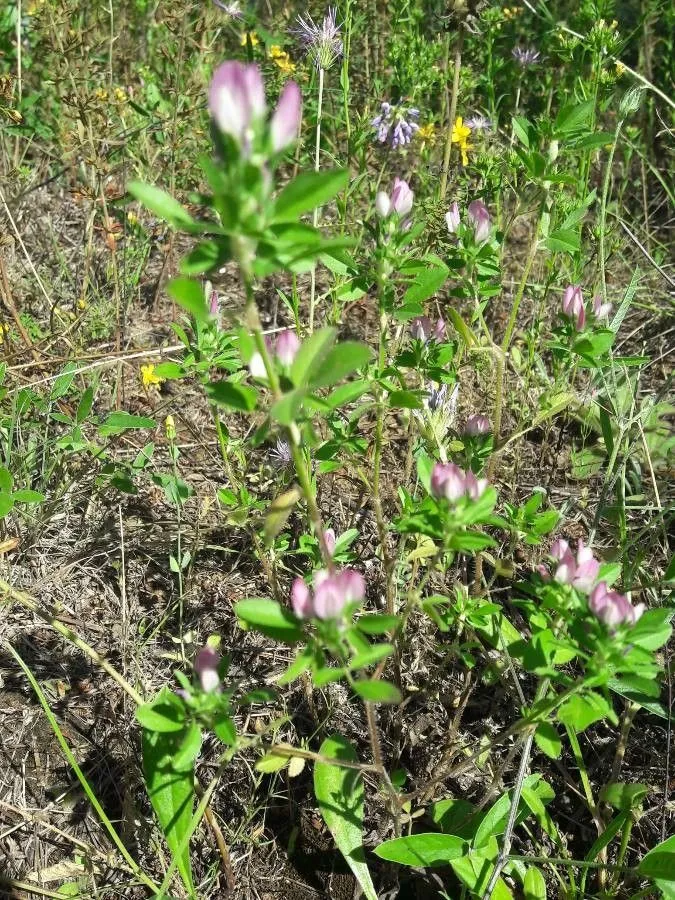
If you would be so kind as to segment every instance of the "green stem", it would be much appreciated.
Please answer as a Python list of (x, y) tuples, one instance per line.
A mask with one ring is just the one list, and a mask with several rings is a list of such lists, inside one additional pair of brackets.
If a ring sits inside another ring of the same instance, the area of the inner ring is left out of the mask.
[(624, 120), (620, 119), (617, 123), (613, 140), (607, 162), (606, 170), (604, 179), (599, 224), (599, 258), (601, 274), (601, 286), (603, 303), (607, 302), (606, 268), (605, 245), (605, 233), (607, 206), (612, 170), (613, 161), (620, 134)]
[[(315, 141), (315, 154), (314, 169), (317, 173), (320, 168), (320, 152), (321, 130), (325, 71), (323, 67), (319, 67), (318, 107), (317, 112), (317, 119)], [(310, 302), (308, 330), (310, 334), (314, 331), (315, 299), (316, 301), (316, 264), (311, 269)], [(319, 209), (317, 206), (313, 212), (312, 224), (315, 229), (318, 225)]]
[(443, 201), (446, 195), (450, 162), (452, 150), (452, 134), (456, 115), (458, 96), (464, 32), (463, 26), (459, 25), (456, 41), (454, 63), (452, 91), (451, 95), (444, 153), (443, 169), (441, 175), (441, 180), (439, 200)]

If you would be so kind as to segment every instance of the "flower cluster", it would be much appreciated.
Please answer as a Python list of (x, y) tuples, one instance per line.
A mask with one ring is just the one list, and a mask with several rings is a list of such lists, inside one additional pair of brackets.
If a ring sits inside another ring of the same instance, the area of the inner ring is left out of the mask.
[[(220, 131), (234, 139), (245, 157), (250, 156), (254, 139), (266, 116), (266, 105), (263, 79), (258, 65), (230, 60), (220, 65), (214, 74), (209, 91), (209, 111)], [(290, 80), (285, 85), (269, 124), (269, 134), (273, 152), (277, 153), (284, 149), (296, 139), (301, 121), (301, 94), (298, 85)]]
[(406, 217), (412, 208), (414, 198), (414, 194), (407, 182), (399, 178), (395, 178), (391, 196), (384, 191), (379, 191), (376, 197), (376, 211), (381, 218), (388, 218), (393, 212), (400, 218)]
[(347, 568), (331, 573), (325, 570), (315, 571), (313, 579), (313, 592), (302, 578), (295, 578), (291, 591), (291, 603), (295, 615), (302, 619), (317, 618), (323, 620), (334, 619), (340, 616), (346, 606), (355, 602), (361, 603), (365, 596), (365, 582), (362, 575), (356, 570)]
[[(489, 239), (491, 230), (491, 219), (489, 211), (483, 201), (479, 200), (475, 200), (470, 203), (467, 210), (467, 218), (473, 229), (474, 239), (477, 244), (481, 244)], [(446, 223), (450, 234), (457, 234), (461, 223), (461, 215), (458, 203), (454, 202), (445, 216)]]
[(419, 316), (412, 319), (410, 323), (410, 333), (413, 339), (421, 341), (426, 344), (432, 341), (440, 343), (444, 340), (446, 333), (446, 325), (443, 319), (440, 317), (434, 325), (428, 316)]
[(393, 105), (383, 101), (381, 105), (381, 113), (371, 121), (371, 125), (375, 129), (377, 140), (381, 143), (389, 143), (393, 150), (400, 146), (404, 146), (411, 142), (415, 132), (419, 130), (419, 126), (415, 120), (419, 117), (419, 110), (411, 107), (407, 108), (400, 105)]
[(329, 69), (343, 54), (343, 44), (340, 33), (340, 29), (336, 21), (336, 8), (330, 6), (320, 25), (310, 16), (297, 16), (298, 26), (295, 32), (303, 44), (307, 54), (317, 69)]
[(482, 496), (488, 486), (488, 479), (479, 479), (471, 472), (467, 472), (453, 463), (436, 463), (431, 473), (431, 490), (434, 496), (454, 502), (465, 496), (475, 500)]
[[(638, 621), (645, 609), (644, 603), (634, 607), (624, 595), (609, 589), (605, 581), (596, 582), (600, 571), (600, 562), (594, 558), (592, 550), (579, 539), (576, 557), (565, 539), (558, 539), (552, 544), (549, 555), (558, 563), (553, 576), (556, 582), (573, 587), (585, 594), (590, 594), (588, 603), (590, 611), (611, 630), (622, 624), (631, 625)], [(546, 580), (549, 576), (546, 568), (542, 566), (538, 570)]]
[(627, 597), (615, 591), (609, 589), (605, 582), (601, 580), (592, 591), (589, 600), (589, 607), (593, 614), (611, 630), (623, 624), (634, 625), (640, 618), (645, 610), (645, 605), (641, 603), (634, 606)]
[(465, 167), (468, 163), (468, 152), (471, 148), (468, 142), (471, 132), (471, 128), (468, 123), (468, 121), (465, 125), (461, 116), (456, 118), (451, 135), (451, 143), (457, 143), (461, 154), (462, 164)]
[[(576, 330), (581, 332), (585, 327), (587, 312), (583, 297), (581, 285), (577, 284), (567, 285), (563, 295), (561, 309), (562, 314), (573, 322)], [(590, 310), (596, 320), (607, 319), (613, 307), (609, 302), (605, 303), (600, 296), (596, 295), (592, 300)]]
[(585, 593), (590, 592), (598, 576), (600, 564), (594, 557), (591, 549), (585, 546), (582, 540), (578, 541), (576, 559), (567, 541), (560, 539), (555, 541), (550, 550), (550, 556), (557, 561), (558, 565), (554, 574), (554, 578), (558, 583), (570, 585)]

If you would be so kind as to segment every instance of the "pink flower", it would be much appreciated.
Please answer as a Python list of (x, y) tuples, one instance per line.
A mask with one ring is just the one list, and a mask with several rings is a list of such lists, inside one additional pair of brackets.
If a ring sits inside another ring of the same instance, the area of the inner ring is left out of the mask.
[(445, 218), (449, 233), (454, 235), (457, 231), (460, 223), (460, 210), (457, 202), (454, 202), (449, 211), (446, 213)]
[(254, 124), (263, 119), (266, 109), (263, 79), (259, 67), (254, 64), (247, 64), (237, 61), (231, 60), (222, 64), (216, 69), (209, 90), (209, 111), (220, 131), (231, 136), (243, 148), (247, 148), (250, 144)]
[(563, 294), (562, 305), (562, 310), (563, 314), (574, 321), (576, 330), (579, 331), (583, 330), (586, 316), (581, 286), (577, 285), (568, 285)]
[(220, 662), (220, 656), (218, 652), (207, 645), (198, 651), (193, 664), (194, 672), (198, 676), (201, 688), (206, 693), (212, 693), (216, 691), (220, 688), (220, 678), (218, 673), (218, 669)]
[(284, 366), (290, 366), (293, 362), (301, 345), (299, 340), (295, 331), (291, 329), (286, 329), (278, 333), (275, 344), (275, 354), (280, 363)]
[[(245, 155), (249, 154), (256, 127), (263, 122), (266, 112), (266, 106), (263, 77), (257, 64), (229, 60), (219, 66), (214, 73), (209, 90), (209, 111), (220, 131), (232, 137), (240, 147)], [(270, 123), (270, 133), (272, 148), (275, 153), (282, 150), (295, 140), (301, 123), (301, 93), (297, 83), (290, 81), (285, 85)]]
[(612, 309), (612, 304), (608, 302), (603, 303), (601, 295), (595, 295), (592, 302), (593, 313), (596, 319), (600, 320), (608, 317)]
[(559, 562), (553, 577), (558, 583), (570, 585), (587, 594), (594, 585), (598, 575), (600, 564), (594, 557), (591, 549), (585, 546), (581, 539), (578, 543), (577, 553), (575, 558), (566, 540), (559, 539), (552, 545), (550, 555)]
[(305, 582), (302, 578), (295, 578), (291, 590), (291, 602), (294, 614), (301, 619), (306, 619), (311, 617), (313, 611), (311, 593)]
[(216, 291), (211, 291), (209, 301), (209, 309), (210, 315), (215, 317), (218, 316), (219, 310), (219, 299), (218, 295)]
[(404, 217), (411, 211), (414, 199), (414, 195), (407, 182), (399, 178), (395, 178), (391, 198), (392, 207), (394, 212), (400, 217)]
[(487, 416), (479, 414), (474, 414), (469, 416), (464, 427), (464, 434), (471, 436), (476, 436), (488, 434), (491, 430), (491, 426), (490, 421)]
[(431, 493), (438, 498), (444, 498), (452, 502), (456, 501), (465, 496), (475, 500), (482, 496), (488, 486), (487, 479), (477, 479), (473, 473), (465, 471), (453, 463), (436, 463), (431, 473)]
[(609, 590), (605, 582), (601, 581), (594, 588), (589, 599), (589, 609), (612, 631), (622, 624), (634, 625), (645, 611), (645, 604), (638, 604), (635, 608), (625, 596), (615, 591)]
[(392, 210), (391, 200), (388, 194), (384, 191), (379, 191), (376, 196), (376, 211), (381, 218), (387, 218), (390, 214)]
[(314, 573), (314, 589), (313, 596), (303, 579), (295, 579), (291, 592), (291, 601), (295, 615), (304, 619), (314, 617), (325, 620), (338, 618), (346, 606), (354, 602), (362, 602), (365, 596), (365, 582), (361, 573), (352, 569), (345, 569), (332, 574), (324, 570), (319, 570)]
[(474, 200), (468, 207), (467, 216), (474, 229), (474, 238), (477, 243), (483, 243), (489, 238), (491, 226), (491, 221), (489, 212), (485, 204), (480, 200)]
[(324, 530), (323, 535), (326, 548), (331, 556), (333, 555), (335, 549), (336, 543), (336, 537), (334, 529), (328, 528)]
[(444, 320), (440, 317), (434, 325), (429, 317), (425, 316), (419, 316), (412, 319), (410, 323), (410, 332), (412, 337), (417, 340), (427, 343), (431, 340), (438, 342), (444, 341), (446, 328)]
[(281, 93), (277, 106), (270, 123), (270, 132), (273, 151), (278, 153), (296, 140), (300, 128), (302, 116), (302, 98), (299, 86), (293, 81), (287, 81)]

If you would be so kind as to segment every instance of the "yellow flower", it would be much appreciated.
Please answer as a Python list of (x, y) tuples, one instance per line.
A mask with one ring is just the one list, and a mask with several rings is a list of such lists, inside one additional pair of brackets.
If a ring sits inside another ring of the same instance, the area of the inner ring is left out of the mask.
[(425, 143), (433, 143), (435, 139), (435, 127), (433, 123), (429, 123), (422, 126), (417, 130), (417, 134), (420, 139)]
[(87, 306), (86, 301), (80, 298), (77, 302), (77, 308), (81, 310), (85, 310)]
[(126, 92), (122, 88), (118, 87), (114, 89), (114, 98), (117, 102), (122, 103), (126, 101), (127, 97)]
[(135, 212), (131, 211), (127, 211), (127, 220), (132, 227), (138, 224), (138, 217)]
[(269, 51), (270, 57), (274, 59), (289, 56), (279, 45), (271, 45)]
[(290, 59), (287, 53), (283, 55), (285, 56), (281, 57), (274, 58), (275, 63), (282, 73), (289, 75), (295, 73), (296, 65)]
[(142, 382), (144, 387), (147, 387), (161, 384), (165, 380), (156, 374), (155, 373), (155, 364), (144, 364), (140, 369)]
[(259, 39), (257, 35), (254, 31), (242, 33), (240, 40), (241, 46), (246, 46), (248, 40), (250, 40), (251, 45), (254, 47), (260, 43)]
[(465, 166), (468, 164), (468, 152), (471, 148), (467, 140), (471, 134), (471, 129), (464, 124), (461, 116), (456, 119), (452, 130), (451, 139), (451, 143), (457, 143), (461, 153), (462, 165)]
[(10, 329), (10, 325), (0, 323), (0, 345), (4, 343), (6, 333), (8, 333)]
[(616, 74), (619, 78), (620, 77), (624, 74), (626, 66), (621, 62), (616, 60), (615, 68)]
[(95, 91), (94, 95), (97, 100), (103, 101), (107, 101), (108, 97), (108, 93), (104, 88), (99, 88)]

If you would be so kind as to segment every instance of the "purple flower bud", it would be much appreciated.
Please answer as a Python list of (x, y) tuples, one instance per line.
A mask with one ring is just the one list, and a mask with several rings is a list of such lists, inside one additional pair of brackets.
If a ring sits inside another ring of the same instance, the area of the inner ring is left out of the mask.
[(300, 342), (295, 332), (291, 329), (286, 329), (278, 334), (276, 340), (275, 352), (278, 359), (283, 366), (290, 366), (294, 360), (300, 347)]
[(296, 578), (293, 582), (291, 590), (291, 602), (294, 614), (301, 619), (306, 619), (311, 617), (313, 612), (312, 600), (310, 591), (305, 582), (302, 578)]
[(552, 545), (549, 552), (549, 555), (556, 560), (561, 561), (569, 551), (569, 545), (567, 541), (563, 539), (557, 539)]
[(413, 203), (414, 195), (406, 181), (395, 177), (391, 198), (393, 210), (400, 217), (404, 217), (411, 211)]
[(456, 233), (460, 224), (460, 210), (457, 202), (454, 202), (449, 211), (446, 213), (445, 218), (449, 233), (454, 234)]
[(487, 416), (479, 414), (474, 414), (469, 416), (465, 424), (464, 431), (465, 434), (471, 436), (476, 436), (488, 434), (491, 430), (491, 426), (490, 421)]
[(608, 302), (603, 303), (601, 295), (596, 295), (593, 299), (592, 304), (593, 312), (596, 319), (600, 320), (608, 317), (612, 309), (612, 304)]
[(488, 487), (488, 482), (486, 478), (477, 479), (475, 475), (471, 472), (467, 472), (465, 476), (465, 494), (475, 501), (480, 498)]
[(273, 149), (275, 153), (284, 149), (296, 140), (300, 127), (302, 116), (302, 98), (300, 89), (296, 82), (288, 80), (282, 91), (277, 106), (270, 123), (270, 131)]
[(410, 323), (410, 333), (413, 339), (426, 343), (431, 335), (432, 327), (431, 320), (425, 316), (419, 316), (412, 319)]
[(579, 331), (583, 330), (585, 323), (585, 310), (581, 286), (577, 284), (567, 286), (564, 292), (561, 306), (563, 314), (574, 321), (576, 330)]
[(334, 529), (330, 528), (326, 528), (323, 533), (324, 541), (328, 553), (332, 556), (334, 552), (336, 544), (336, 537)]
[(219, 312), (219, 299), (218, 295), (216, 291), (211, 291), (210, 298), (209, 310), (211, 316), (217, 317)]
[(614, 591), (608, 590), (606, 582), (602, 581), (595, 586), (589, 599), (589, 607), (596, 617), (601, 621), (612, 631), (622, 624), (634, 625), (646, 610), (644, 604), (638, 604), (635, 608), (625, 596)]
[(387, 218), (390, 214), (392, 210), (392, 205), (388, 194), (384, 191), (379, 191), (376, 196), (376, 202), (375, 202), (377, 214), (382, 218)]
[(591, 549), (585, 546), (581, 539), (578, 544), (576, 559), (565, 540), (559, 539), (552, 545), (550, 555), (559, 562), (554, 576), (557, 583), (570, 585), (586, 594), (593, 588), (599, 572), (600, 564), (594, 557)]
[(323, 573), (316, 573), (315, 580), (316, 587), (314, 594), (314, 614), (321, 619), (332, 619), (338, 617), (346, 605), (355, 601), (361, 601), (365, 595), (365, 583), (361, 574), (352, 569), (346, 569), (334, 575), (327, 575)]
[(438, 344), (444, 341), (446, 334), (446, 325), (443, 319), (439, 318), (436, 323), (434, 327), (433, 338)]
[(485, 204), (480, 200), (474, 200), (469, 206), (467, 212), (467, 216), (474, 229), (474, 238), (477, 243), (483, 243), (489, 238), (491, 226), (491, 221), (489, 212)]
[(254, 123), (263, 119), (266, 109), (263, 80), (260, 70), (257, 65), (230, 60), (220, 65), (215, 71), (209, 90), (209, 111), (220, 131), (231, 136), (247, 152), (250, 145)]
[(432, 471), (431, 478), (431, 490), (434, 495), (439, 498), (444, 498), (451, 501), (455, 501), (464, 496), (466, 488), (465, 473), (461, 468), (452, 463), (436, 463)]
[(220, 688), (220, 678), (218, 673), (218, 669), (220, 662), (220, 654), (208, 645), (198, 651), (193, 664), (194, 672), (198, 677), (202, 690), (207, 693), (212, 693), (216, 691)]

